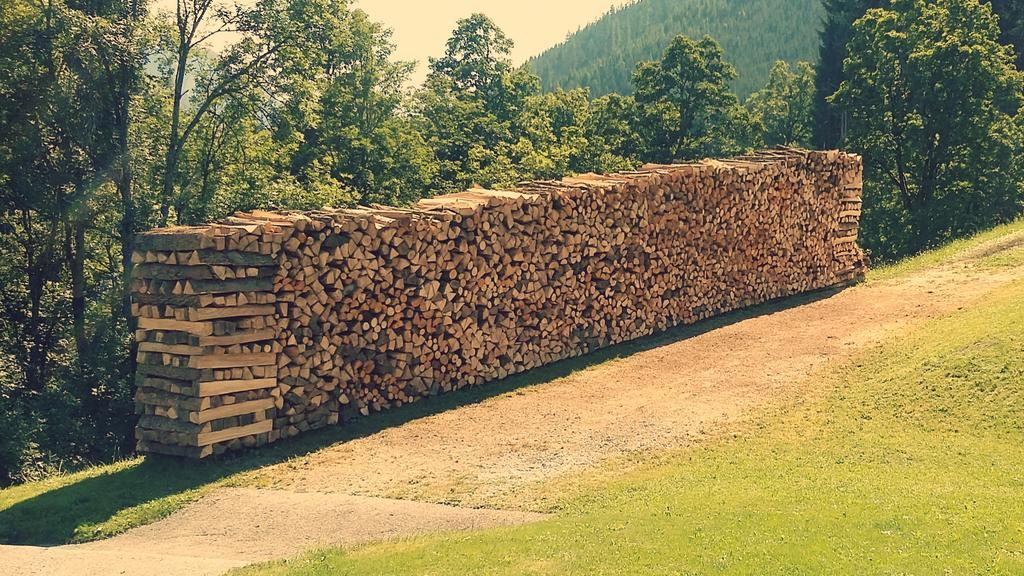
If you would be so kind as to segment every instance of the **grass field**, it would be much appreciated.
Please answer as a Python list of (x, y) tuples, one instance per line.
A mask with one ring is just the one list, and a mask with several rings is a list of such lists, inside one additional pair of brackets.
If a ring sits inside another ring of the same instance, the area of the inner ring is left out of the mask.
[(242, 570), (248, 576), (375, 574), (455, 575), (472, 574), (972, 574), (1024, 574), (1024, 284), (1018, 283), (995, 294), (982, 305), (929, 324), (821, 377), (824, 394), (767, 416), (731, 437), (683, 452), (573, 499), (556, 519), (522, 527), (440, 535), (343, 551), (319, 551), (298, 559)]
[(970, 237), (953, 241), (933, 250), (928, 251), (911, 258), (907, 258), (891, 264), (871, 269), (868, 274), (868, 282), (882, 281), (902, 275), (947, 263), (986, 245), (999, 252), (995, 257), (993, 264), (1012, 265), (1013, 261), (997, 261), (998, 258), (1008, 253), (1019, 259), (1024, 248), (1019, 245), (1007, 251), (1000, 250), (1005, 242), (1012, 240), (1016, 242), (1020, 240), (1019, 234), (1024, 231), (1024, 218), (1014, 222), (998, 226)]
[[(440, 397), (368, 419), (355, 421), (344, 427), (333, 427), (261, 450), (216, 460), (181, 466), (176, 460), (156, 457), (138, 458), (37, 482), (0, 490), (0, 543), (47, 545), (101, 539), (163, 518), (216, 486), (246, 483), (248, 471), (310, 452), (332, 443), (362, 436), (413, 419), (561, 376), (576, 370), (643, 349), (645, 340), (607, 349), (583, 358), (557, 364), (500, 382)], [(955, 260), (967, 252), (1010, 239), (1019, 240), (1024, 222), (1016, 222), (887, 268), (871, 271), (868, 281), (875, 282)], [(1024, 249), (1019, 245), (987, 255), (980, 264), (993, 267), (1020, 265), (1024, 259)], [(770, 311), (775, 303), (709, 321), (705, 326), (680, 330), (679, 337), (748, 316)], [(584, 513), (586, 498), (570, 500), (566, 514)], [(606, 493), (589, 487), (587, 493)]]

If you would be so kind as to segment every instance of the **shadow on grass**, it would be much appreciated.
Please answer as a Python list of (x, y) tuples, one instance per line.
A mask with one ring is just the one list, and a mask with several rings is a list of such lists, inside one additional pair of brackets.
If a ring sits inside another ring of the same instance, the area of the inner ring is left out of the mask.
[[(201, 461), (183, 461), (177, 458), (149, 455), (137, 465), (80, 480), (40, 494), (0, 511), (0, 543), (45, 546), (63, 544), (75, 539), (82, 539), (81, 529), (107, 521), (120, 511), (144, 504), (161, 505), (160, 499), (181, 494), (232, 475), (307, 454), (336, 443), (371, 435), (381, 430), (458, 407), (475, 403), (518, 389), (551, 381), (589, 367), (683, 340), (748, 319), (796, 307), (833, 296), (842, 289), (827, 289), (782, 299), (722, 315), (693, 325), (677, 327), (646, 337), (599, 350), (584, 356), (565, 360), (497, 381), (429, 398), (397, 409), (350, 421), (341, 426), (329, 427), (258, 449)], [(161, 514), (153, 513), (147, 516), (151, 520)], [(170, 510), (177, 504), (164, 503)]]

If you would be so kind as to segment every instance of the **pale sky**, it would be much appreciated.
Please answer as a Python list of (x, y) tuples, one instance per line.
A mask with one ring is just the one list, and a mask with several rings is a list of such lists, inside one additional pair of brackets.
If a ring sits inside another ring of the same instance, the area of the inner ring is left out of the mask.
[[(566, 38), (567, 34), (595, 20), (612, 7), (626, 4), (629, 0), (515, 0), (510, 2), (501, 0), (354, 0), (354, 6), (363, 9), (374, 20), (393, 30), (393, 40), (397, 44), (396, 59), (417, 61), (418, 67), (412, 79), (417, 85), (426, 77), (427, 58), (443, 55), (444, 45), (459, 20), (479, 11), (491, 17), (515, 44), (512, 56), (515, 64), (520, 64)], [(154, 11), (173, 14), (176, 0), (153, 0)], [(229, 41), (230, 35), (219, 35), (209, 44), (215, 49)], [(254, 0), (219, 0), (217, 4), (250, 4)]]
[(418, 83), (426, 76), (427, 57), (441, 55), (447, 40), (459, 19), (480, 11), (487, 15), (515, 42), (513, 57), (515, 64), (520, 64), (549, 47), (564, 40), (567, 34), (595, 20), (614, 5), (622, 5), (626, 0), (378, 0), (357, 0), (355, 5), (365, 11), (375, 20), (384, 24), (393, 30), (397, 59), (418, 61), (418, 68), (413, 80)]

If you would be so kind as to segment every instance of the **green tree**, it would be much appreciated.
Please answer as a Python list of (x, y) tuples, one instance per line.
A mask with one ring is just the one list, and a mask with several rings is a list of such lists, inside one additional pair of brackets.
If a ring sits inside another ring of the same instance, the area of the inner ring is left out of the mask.
[(502, 81), (511, 70), (511, 62), (508, 57), (514, 44), (495, 23), (484, 14), (476, 13), (458, 22), (456, 28), (447, 42), (444, 55), (440, 58), (429, 60), (431, 75), (447, 77), (451, 82), (454, 90), (465, 93), (479, 93), (489, 96), (500, 89)]
[(631, 76), (638, 62), (659, 58), (676, 34), (698, 39), (708, 34), (717, 40), (738, 72), (738, 77), (730, 82), (731, 87), (742, 99), (763, 86), (774, 63), (781, 59), (789, 62), (815, 60), (818, 46), (818, 32), (824, 12), (821, 0), (644, 0), (640, 2), (615, 2), (622, 6), (611, 9), (596, 21), (569, 35), (565, 41), (550, 48), (528, 62), (528, 67), (541, 77), (543, 90), (586, 88), (596, 97), (615, 93), (626, 95), (632, 94)]
[(301, 3), (303, 20), (310, 23), (303, 39), (305, 61), (288, 72), (292, 86), (304, 83), (301, 90), (292, 90), (290, 99), (275, 128), (276, 137), (286, 140), (298, 136), (299, 145), (287, 168), (302, 182), (312, 186), (325, 170), (331, 180), (354, 191), (348, 202), (408, 203), (422, 196), (433, 174), (429, 149), (403, 108), (405, 83), (412, 69), (412, 63), (393, 61), (394, 46), (390, 30), (369, 19), (365, 12), (351, 8), (346, 0), (308, 0)]
[[(437, 170), (431, 189), (436, 193), (463, 190), (470, 185), (496, 186), (514, 182), (519, 174), (512, 157), (530, 154), (522, 148), (521, 128), (514, 125), (530, 97), (539, 93), (539, 79), (523, 70), (513, 70), (509, 55), (513, 44), (490, 19), (480, 13), (459, 21), (446, 46), (445, 56), (430, 62), (430, 73), (424, 86), (416, 95), (415, 109), (419, 126), (433, 152)], [(518, 144), (520, 150), (513, 152), (512, 147)]]
[(599, 164), (617, 169), (637, 164), (643, 153), (643, 141), (635, 129), (639, 122), (636, 100), (631, 96), (623, 96), (616, 94), (610, 94), (593, 100), (590, 105), (591, 112), (586, 125), (588, 143), (593, 148), (601, 150), (606, 159)]
[(823, 0), (826, 14), (820, 35), (820, 46), (815, 81), (814, 120), (813, 146), (822, 149), (830, 149), (838, 147), (845, 132), (848, 120), (842, 111), (836, 109), (828, 100), (836, 91), (845, 78), (843, 64), (848, 54), (847, 46), (853, 34), (853, 25), (868, 9), (883, 6), (887, 3), (886, 0)]
[[(167, 225), (171, 220), (171, 207), (186, 204), (192, 190), (181, 190), (181, 162), (190, 140), (226, 99), (239, 96), (252, 89), (262, 90), (272, 99), (279, 86), (278, 78), (284, 68), (303, 56), (298, 39), (304, 22), (293, 17), (294, 2), (287, 0), (260, 0), (252, 6), (237, 5), (231, 10), (217, 8), (213, 0), (177, 0), (173, 31), (166, 40), (169, 59), (166, 65), (171, 78), (170, 107), (161, 174), (160, 225)], [(206, 47), (210, 39), (229, 32), (236, 36), (236, 40), (215, 54)]]
[(737, 76), (734, 68), (725, 60), (720, 46), (709, 36), (697, 42), (680, 35), (673, 40), (660, 61), (644, 62), (638, 65), (633, 79), (638, 113), (636, 130), (643, 140), (643, 158), (648, 161), (665, 162), (734, 154), (751, 145), (749, 117), (729, 88), (729, 82)]
[(1024, 4), (1018, 0), (991, 0), (990, 4), (994, 12), (998, 15), (1001, 32), (1001, 42), (1014, 46), (1016, 53), (1016, 65), (1019, 70), (1024, 70)]
[(988, 5), (974, 0), (898, 0), (888, 9), (871, 9), (855, 25), (844, 72), (847, 77), (832, 100), (850, 119), (847, 143), (865, 156), (868, 183), (865, 195), (865, 236), (870, 247), (885, 258), (918, 251), (936, 243), (1016, 216), (1023, 206), (1020, 185), (1021, 129), (1017, 119), (1024, 79), (1014, 66), (1012, 50), (1000, 44), (997, 19)]
[[(140, 7), (119, 2), (29, 2), (15, 0), (0, 10), (0, 133), (5, 134), (0, 149), (0, 325), (0, 364), (14, 369), (4, 378), (18, 383), (0, 392), (27, 425), (19, 428), (23, 438), (30, 438), (24, 454), (15, 460), (27, 467), (45, 452), (57, 460), (112, 455), (128, 442), (127, 334), (121, 257), (130, 243), (135, 224), (125, 225), (124, 215), (132, 212), (134, 197), (120, 194), (128, 146), (123, 138), (124, 89), (142, 64), (135, 30)], [(22, 472), (18, 470), (0, 470), (0, 483)]]
[[(853, 34), (853, 24), (871, 8), (883, 8), (890, 5), (889, 0), (824, 0), (826, 14), (820, 35), (821, 42), (815, 82), (814, 124), (815, 132), (813, 139), (814, 145), (821, 148), (836, 148), (842, 142), (849, 120), (842, 111), (831, 105), (827, 100), (839, 87), (845, 78), (843, 64), (848, 55), (847, 46)], [(991, 0), (989, 4), (998, 16), (1002, 43), (1014, 45), (1017, 55), (1017, 69), (1024, 69), (1024, 5), (1018, 0)]]
[(763, 141), (769, 145), (810, 146), (812, 127), (812, 114), (814, 94), (814, 67), (808, 62), (799, 62), (795, 71), (785, 61), (780, 61), (772, 68), (766, 87), (752, 94), (745, 103), (763, 133)]

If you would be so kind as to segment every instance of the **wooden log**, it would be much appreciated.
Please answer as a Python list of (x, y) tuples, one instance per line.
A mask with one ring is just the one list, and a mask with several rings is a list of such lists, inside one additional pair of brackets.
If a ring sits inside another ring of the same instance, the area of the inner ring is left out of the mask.
[(188, 367), (197, 369), (210, 368), (228, 368), (273, 365), (277, 364), (277, 354), (273, 353), (251, 353), (249, 354), (222, 354), (198, 356), (191, 357), (188, 363)]
[(204, 446), (257, 434), (266, 433), (270, 431), (273, 426), (273, 420), (266, 420), (248, 425), (214, 432), (209, 432), (198, 434), (196, 441), (197, 446)]
[(240, 392), (266, 389), (276, 387), (278, 382), (277, 378), (258, 378), (260, 379), (242, 380), (228, 380), (204, 382), (199, 383), (198, 388), (198, 396), (203, 397), (207, 397)]
[(202, 424), (216, 420), (229, 417), (255, 413), (274, 408), (274, 398), (266, 398), (251, 401), (225, 405), (216, 408), (212, 408), (193, 413), (190, 419), (193, 423)]
[(276, 308), (272, 305), (254, 305), (252, 306), (240, 306), (221, 308), (189, 308), (185, 309), (187, 317), (189, 321), (196, 321), (253, 316), (263, 316), (274, 315)]

